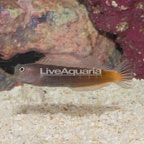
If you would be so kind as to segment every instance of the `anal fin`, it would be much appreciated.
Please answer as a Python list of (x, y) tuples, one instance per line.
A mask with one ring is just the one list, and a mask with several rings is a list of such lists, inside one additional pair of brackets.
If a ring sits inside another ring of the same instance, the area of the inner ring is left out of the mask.
[(101, 88), (109, 85), (109, 83), (104, 83), (106, 84), (95, 85), (89, 86), (79, 87), (75, 87), (71, 88), (72, 90), (77, 91), (92, 91), (97, 90)]

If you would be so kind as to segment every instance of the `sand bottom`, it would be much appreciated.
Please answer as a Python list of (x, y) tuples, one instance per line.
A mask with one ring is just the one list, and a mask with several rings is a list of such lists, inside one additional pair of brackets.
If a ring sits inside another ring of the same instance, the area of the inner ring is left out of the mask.
[(25, 85), (21, 87), (17, 87), (10, 91), (0, 92), (0, 144), (144, 144), (144, 80), (135, 80), (135, 78), (132, 82), (132, 89), (124, 89), (114, 84), (100, 89), (95, 91), (81, 92), (73, 91), (67, 88), (62, 88), (34, 87), (29, 85)]

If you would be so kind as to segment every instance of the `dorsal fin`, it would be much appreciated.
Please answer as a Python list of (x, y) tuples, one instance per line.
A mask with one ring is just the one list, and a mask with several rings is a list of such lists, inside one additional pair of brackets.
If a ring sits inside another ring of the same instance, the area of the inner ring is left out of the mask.
[(46, 56), (42, 58), (38, 61), (35, 63), (40, 64), (50, 65), (52, 64), (58, 66), (76, 67), (83, 68), (91, 68), (106, 69), (106, 66), (105, 66), (101, 64), (99, 63), (101, 62), (97, 62), (97, 60), (95, 56), (90, 56), (84, 57), (76, 55), (69, 53), (71, 54), (60, 54), (56, 55), (58, 54), (44, 55)]

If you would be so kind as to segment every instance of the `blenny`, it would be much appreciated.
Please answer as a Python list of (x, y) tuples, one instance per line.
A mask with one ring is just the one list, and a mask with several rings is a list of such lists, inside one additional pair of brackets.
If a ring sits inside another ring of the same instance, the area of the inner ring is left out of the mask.
[(130, 67), (129, 63), (126, 61), (124, 61), (121, 63), (116, 67), (112, 69), (111, 69), (107, 67), (105, 69), (87, 68), (70, 67), (58, 66), (51, 65), (37, 64), (26, 64), (18, 65), (15, 67), (15, 71), (14, 75), (16, 79), (17, 82), (23, 84), (25, 83), (34, 85), (39, 86), (60, 87), (68, 87), (77, 90), (94, 90), (100, 87), (105, 86), (110, 83), (116, 83), (121, 86), (125, 88), (129, 88), (129, 81), (133, 78), (133, 74)]

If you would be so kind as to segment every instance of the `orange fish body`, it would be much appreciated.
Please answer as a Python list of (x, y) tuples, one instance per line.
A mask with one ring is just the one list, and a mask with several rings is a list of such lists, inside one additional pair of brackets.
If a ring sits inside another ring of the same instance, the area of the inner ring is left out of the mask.
[[(102, 70), (98, 69), (77, 68), (71, 67), (55, 66), (51, 65), (35, 64), (29, 64), (19, 65), (15, 67), (15, 74), (14, 74), (18, 83), (25, 83), (40, 86), (59, 87), (68, 87), (72, 88), (76, 90), (93, 90), (106, 85), (106, 84), (113, 83), (111, 82), (116, 83), (122, 86), (122, 87), (126, 87), (128, 86), (126, 82), (132, 79), (133, 75), (129, 67), (128, 63), (124, 61), (124, 62), (119, 65), (114, 69), (112, 70), (107, 68), (104, 70), (103, 68)], [(65, 71), (66, 69), (65, 73), (62, 73), (64, 69)], [(84, 73), (85, 70), (88, 73)], [(66, 71), (68, 72), (70, 73), (66, 73)], [(58, 74), (55, 72), (59, 72)], [(94, 74), (93, 72), (94, 69)]]

